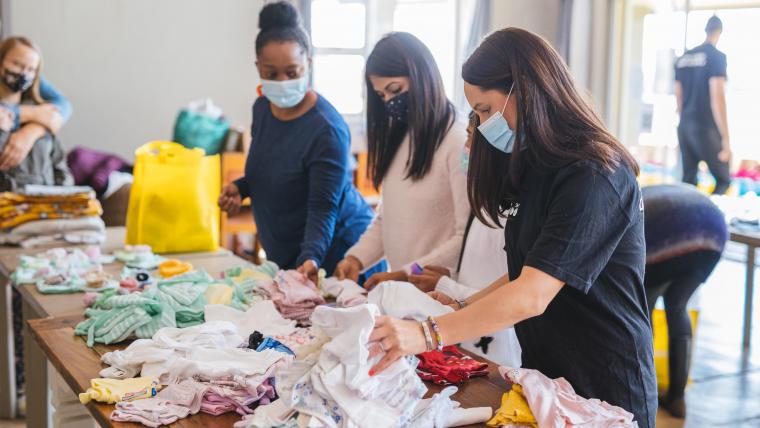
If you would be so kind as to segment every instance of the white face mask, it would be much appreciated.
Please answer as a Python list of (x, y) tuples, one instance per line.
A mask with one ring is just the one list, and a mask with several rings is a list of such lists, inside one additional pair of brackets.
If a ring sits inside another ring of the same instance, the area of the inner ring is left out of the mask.
[(267, 80), (262, 79), (262, 92), (272, 103), (281, 108), (290, 108), (295, 106), (302, 101), (305, 96), (308, 89), (308, 79), (306, 73), (302, 77), (290, 80), (281, 81)]
[(515, 132), (509, 126), (503, 114), (505, 110), (514, 86), (513, 83), (501, 112), (497, 111), (485, 122), (478, 126), (478, 130), (485, 139), (494, 147), (503, 152), (508, 154), (512, 152), (515, 142)]

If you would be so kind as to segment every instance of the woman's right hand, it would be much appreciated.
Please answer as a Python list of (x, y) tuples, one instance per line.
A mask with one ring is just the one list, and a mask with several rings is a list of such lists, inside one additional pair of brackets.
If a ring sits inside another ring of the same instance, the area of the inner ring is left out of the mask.
[(339, 280), (348, 279), (357, 282), (360, 273), (363, 268), (362, 263), (354, 256), (349, 255), (342, 260), (337, 266), (335, 270), (334, 274)]
[(242, 203), (242, 199), (238, 188), (233, 182), (224, 187), (218, 201), (219, 207), (229, 215), (235, 215), (240, 209)]

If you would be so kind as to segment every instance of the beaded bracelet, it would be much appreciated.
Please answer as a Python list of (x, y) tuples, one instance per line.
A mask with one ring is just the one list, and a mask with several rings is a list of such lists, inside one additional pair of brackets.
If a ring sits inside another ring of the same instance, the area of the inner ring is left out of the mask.
[(430, 330), (427, 324), (428, 323), (424, 321), (420, 323), (422, 327), (426, 342), (426, 351), (432, 351), (434, 348), (433, 342)]
[(437, 321), (431, 316), (430, 317), (429, 315), (428, 320), (429, 321), (435, 336), (437, 342), (435, 350), (442, 351), (443, 347), (443, 341)]

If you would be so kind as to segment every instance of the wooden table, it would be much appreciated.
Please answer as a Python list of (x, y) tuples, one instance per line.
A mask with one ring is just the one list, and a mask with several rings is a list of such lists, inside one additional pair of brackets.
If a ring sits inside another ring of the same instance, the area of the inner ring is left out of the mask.
[[(89, 385), (90, 379), (99, 377), (98, 372), (104, 367), (100, 362), (100, 355), (116, 349), (123, 349), (125, 345), (117, 346), (98, 345), (91, 349), (87, 347), (83, 338), (74, 336), (73, 326), (84, 318), (81, 314), (63, 317), (32, 320), (28, 322), (32, 334), (52, 364), (72, 390), (77, 394), (85, 391)], [(489, 376), (472, 379), (460, 387), (458, 392), (452, 397), (464, 407), (473, 407), (488, 406), (495, 410), (500, 406), (500, 399), (507, 386), (506, 382), (499, 375), (496, 364), (489, 363)], [(229, 427), (241, 417), (231, 412), (221, 416), (214, 416), (201, 413), (181, 420), (170, 426), (177, 427), (197, 427), (214, 428)], [(138, 427), (138, 424), (112, 422), (109, 417), (115, 406), (89, 402), (86, 407), (101, 427)], [(427, 383), (430, 395), (440, 391), (443, 387)]]
[(760, 232), (752, 232), (740, 229), (732, 226), (729, 229), (731, 241), (747, 245), (746, 278), (745, 291), (744, 314), (742, 344), (744, 349), (749, 350), (751, 343), (751, 335), (754, 293), (754, 281), (756, 249), (760, 247)]
[[(22, 254), (37, 254), (51, 248), (60, 247), (61, 243), (52, 243), (29, 249), (17, 247), (0, 247), (0, 311), (2, 315), (0, 319), (0, 375), (0, 419), (14, 419), (17, 414), (14, 345), (13, 317), (12, 308), (12, 293), (9, 277), (18, 264)], [(107, 239), (103, 247), (103, 251), (110, 252), (123, 246), (125, 231), (124, 227), (107, 228)]]
[[(99, 377), (98, 373), (103, 367), (99, 361), (102, 354), (125, 346), (108, 346), (100, 345), (89, 349), (82, 337), (74, 337), (73, 328), (82, 319), (85, 308), (81, 293), (50, 295), (40, 294), (34, 285), (24, 285), (17, 288), (23, 298), (25, 363), (27, 410), (27, 426), (38, 428), (51, 425), (51, 398), (58, 414), (62, 409), (81, 409), (79, 416), (87, 419), (72, 419), (76, 416), (67, 416), (69, 422), (75, 421), (77, 426), (93, 421), (86, 414), (74, 395), (85, 391), (89, 384), (90, 379)], [(496, 364), (489, 363), (489, 377), (474, 379), (462, 386), (454, 398), (465, 407), (488, 406), (496, 410), (500, 405), (500, 399), (507, 386), (505, 381), (499, 376)], [(214, 253), (182, 254), (170, 256), (192, 263), (196, 269), (202, 268), (215, 277), (224, 269), (248, 263), (226, 251)], [(179, 421), (172, 426), (183, 427), (229, 427), (240, 418), (236, 413), (215, 417), (204, 414), (199, 414)], [(90, 402), (85, 408), (100, 426), (141, 426), (137, 424), (114, 423), (108, 418), (114, 407)], [(5, 277), (18, 266), (21, 255), (40, 251), (14, 251), (0, 256), (0, 269)], [(103, 246), (104, 253), (120, 248), (123, 242), (124, 230), (109, 230), (109, 241)], [(105, 272), (117, 274), (121, 271), (121, 264), (104, 265)], [(441, 387), (428, 383), (430, 394), (440, 391)], [(54, 369), (48, 377), (48, 360)], [(53, 397), (49, 392), (49, 384), (53, 387)]]
[[(0, 351), (0, 417), (15, 418), (16, 408), (15, 365), (13, 338), (10, 275), (19, 264), (21, 255), (33, 255), (54, 247), (61, 247), (60, 243), (56, 245), (39, 247), (32, 249), (2, 248), (0, 255), (0, 284), (2, 288), (0, 308), (6, 308), (0, 324), (0, 334), (4, 334)], [(39, 427), (47, 426), (49, 422), (50, 393), (48, 389), (47, 360), (25, 327), (23, 332), (24, 350), (24, 359), (27, 405), (27, 426)], [(16, 287), (23, 299), (23, 308), (24, 322), (32, 319), (82, 314), (85, 308), (81, 293), (50, 295), (40, 294), (34, 285), (24, 285)], [(196, 269), (202, 268), (216, 277), (224, 269), (246, 263), (244, 260), (232, 255), (228, 250), (222, 249), (212, 253), (194, 253), (172, 254), (167, 256), (192, 263)], [(125, 227), (107, 228), (107, 241), (100, 247), (105, 254), (124, 247)], [(103, 266), (105, 271), (115, 276), (119, 275), (123, 266), (120, 262)], [(82, 246), (65, 246), (71, 248)]]

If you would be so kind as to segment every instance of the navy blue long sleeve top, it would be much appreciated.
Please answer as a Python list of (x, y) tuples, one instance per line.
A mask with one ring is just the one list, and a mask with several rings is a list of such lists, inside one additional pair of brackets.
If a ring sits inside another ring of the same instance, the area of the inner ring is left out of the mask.
[(243, 198), (250, 196), (260, 241), (269, 259), (285, 269), (294, 268), (311, 259), (331, 273), (348, 248), (355, 243), (372, 220), (374, 213), (353, 185), (352, 172), (349, 166), (350, 132), (343, 118), (325, 98), (319, 96), (315, 106), (299, 118), (283, 122), (272, 115), (269, 100), (260, 96), (253, 105), (252, 142), (245, 168), (245, 176), (235, 182)]

